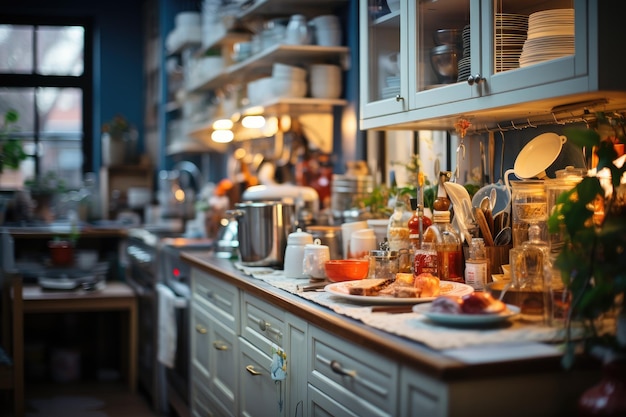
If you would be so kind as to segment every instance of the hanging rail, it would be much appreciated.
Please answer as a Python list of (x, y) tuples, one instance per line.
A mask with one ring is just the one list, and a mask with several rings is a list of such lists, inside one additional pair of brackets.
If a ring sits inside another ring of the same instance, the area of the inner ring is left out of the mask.
[[(528, 117), (525, 121), (515, 120), (511, 120), (507, 122), (496, 122), (488, 126), (485, 122), (482, 128), (473, 129), (467, 134), (478, 134), (498, 132), (517, 131), (523, 130), (529, 128), (536, 128), (540, 126), (551, 125), (557, 124), (562, 126), (568, 124), (579, 123), (583, 123), (588, 126), (597, 119), (595, 113), (585, 108), (581, 112), (569, 111), (566, 116), (557, 116), (557, 112), (551, 112), (550, 117), (546, 116), (532, 120)], [(626, 118), (626, 109), (619, 109), (621, 110), (606, 111), (607, 117)]]

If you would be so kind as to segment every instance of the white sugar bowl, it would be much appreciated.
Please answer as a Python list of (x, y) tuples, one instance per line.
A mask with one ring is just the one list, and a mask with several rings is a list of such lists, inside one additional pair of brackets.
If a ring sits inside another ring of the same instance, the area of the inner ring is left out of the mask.
[(300, 229), (297, 229), (297, 231), (289, 234), (284, 259), (284, 274), (286, 278), (307, 278), (310, 276), (304, 273), (303, 269), (303, 265), (305, 246), (309, 244), (313, 244), (313, 237), (311, 234), (304, 232)]

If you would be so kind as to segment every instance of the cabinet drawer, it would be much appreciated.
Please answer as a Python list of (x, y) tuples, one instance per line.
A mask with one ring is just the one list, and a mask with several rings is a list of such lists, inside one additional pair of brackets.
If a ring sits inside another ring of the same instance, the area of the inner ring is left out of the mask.
[(199, 306), (192, 302), (191, 311), (191, 327), (190, 331), (191, 347), (191, 365), (196, 375), (202, 375), (207, 382), (211, 376), (209, 361), (209, 332), (210, 320), (206, 309)]
[(239, 368), (238, 372), (239, 376), (240, 410), (239, 414), (243, 416), (254, 417), (277, 416), (275, 417), (285, 416), (286, 381), (277, 382), (272, 379), (270, 370), (271, 362), (271, 357), (253, 346), (247, 341), (241, 338), (239, 341), (240, 353)]
[(238, 291), (236, 287), (228, 284), (206, 273), (193, 269), (192, 272), (192, 286), (193, 296), (197, 299), (205, 303), (219, 316), (219, 320), (230, 327), (236, 328), (236, 319), (238, 312)]
[(384, 416), (396, 416), (399, 371), (397, 363), (316, 328), (312, 326), (311, 334), (309, 383), (357, 415)]
[(242, 330), (241, 335), (255, 346), (262, 350), (266, 354), (270, 356), (272, 345), (283, 346), (283, 338), (286, 333), (285, 326), (285, 312), (268, 303), (248, 294), (244, 294), (242, 301), (242, 312), (241, 316), (242, 324)]

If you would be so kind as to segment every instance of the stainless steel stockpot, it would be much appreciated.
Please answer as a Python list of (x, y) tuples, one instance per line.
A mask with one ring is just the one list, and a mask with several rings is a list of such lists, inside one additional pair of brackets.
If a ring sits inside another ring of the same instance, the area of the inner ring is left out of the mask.
[(292, 204), (270, 201), (256, 201), (254, 202), (244, 202), (235, 204), (235, 210), (230, 210), (229, 214), (238, 220), (238, 238), (239, 244), (238, 249), (241, 264), (248, 266), (284, 266), (284, 257), (288, 236), (293, 231), (295, 208)]

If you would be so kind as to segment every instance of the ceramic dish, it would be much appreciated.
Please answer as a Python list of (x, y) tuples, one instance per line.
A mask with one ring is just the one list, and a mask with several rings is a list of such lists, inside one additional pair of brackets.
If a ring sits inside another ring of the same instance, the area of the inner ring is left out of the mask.
[(421, 304), (413, 306), (413, 311), (425, 316), (434, 323), (449, 326), (480, 326), (491, 325), (504, 322), (520, 313), (520, 308), (513, 305), (507, 304), (507, 310), (498, 314), (457, 314), (439, 313), (429, 312), (431, 304)]
[[(563, 144), (568, 140), (565, 136), (560, 136), (555, 133), (544, 133), (534, 138), (524, 146), (517, 156), (514, 165), (513, 172), (519, 179), (541, 178), (545, 177), (545, 171), (557, 158), (561, 152)], [(509, 174), (505, 174), (505, 179), (507, 179)]]
[[(437, 297), (409, 298), (399, 298), (388, 296), (367, 296), (353, 295), (349, 293), (349, 287), (353, 285), (358, 285), (360, 281), (348, 281), (329, 284), (323, 288), (326, 292), (344, 299), (364, 304), (410, 304), (423, 303), (432, 301)], [(445, 281), (441, 283), (442, 286), (441, 295), (449, 295), (460, 296), (472, 293), (475, 290), (470, 286), (465, 284)]]

